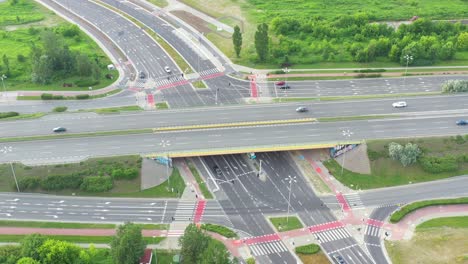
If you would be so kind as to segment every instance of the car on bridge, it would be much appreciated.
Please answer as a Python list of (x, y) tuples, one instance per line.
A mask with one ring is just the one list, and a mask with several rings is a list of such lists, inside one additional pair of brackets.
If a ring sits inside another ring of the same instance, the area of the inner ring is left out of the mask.
[(407, 106), (407, 103), (404, 101), (398, 101), (400, 102), (395, 102), (391, 105), (395, 108), (402, 108)]
[(456, 120), (456, 125), (461, 126), (463, 126), (468, 125), (468, 120), (458, 120), (457, 122)]

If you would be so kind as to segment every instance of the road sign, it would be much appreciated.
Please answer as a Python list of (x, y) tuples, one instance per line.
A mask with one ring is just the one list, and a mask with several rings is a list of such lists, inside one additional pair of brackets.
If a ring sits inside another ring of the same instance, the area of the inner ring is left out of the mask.
[(254, 152), (248, 154), (250, 159), (256, 159), (256, 156)]

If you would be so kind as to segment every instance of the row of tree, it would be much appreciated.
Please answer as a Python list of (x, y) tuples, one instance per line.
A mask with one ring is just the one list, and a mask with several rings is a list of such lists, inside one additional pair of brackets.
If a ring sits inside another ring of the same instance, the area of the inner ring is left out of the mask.
[[(337, 20), (328, 20), (321, 18), (302, 19), (286, 17), (276, 17), (270, 23), (270, 27), (265, 23), (258, 26), (255, 35), (255, 46), (258, 62), (283, 62), (287, 59), (294, 58), (297, 63), (310, 63), (320, 61), (342, 61), (371, 62), (380, 57), (385, 57), (391, 61), (398, 62), (404, 65), (430, 65), (437, 61), (452, 59), (457, 51), (468, 51), (468, 27), (460, 23), (454, 23), (443, 21), (433, 21), (422, 18), (410, 24), (402, 24), (396, 29), (384, 23), (372, 23), (366, 14), (360, 13), (355, 15), (345, 15)], [(239, 28), (235, 27), (232, 39), (236, 55), (239, 56), (242, 44), (242, 35)], [(268, 36), (269, 31), (274, 34), (274, 39)], [(407, 54), (411, 60), (404, 58)]]

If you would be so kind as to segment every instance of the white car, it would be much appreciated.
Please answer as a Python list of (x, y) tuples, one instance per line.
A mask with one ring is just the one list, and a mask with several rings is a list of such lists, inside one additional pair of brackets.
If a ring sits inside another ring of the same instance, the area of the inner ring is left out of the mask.
[(407, 103), (404, 101), (398, 101), (400, 102), (395, 102), (391, 105), (395, 108), (402, 108), (407, 106)]
[(167, 66), (164, 67), (164, 68), (167, 73), (171, 73), (171, 69)]

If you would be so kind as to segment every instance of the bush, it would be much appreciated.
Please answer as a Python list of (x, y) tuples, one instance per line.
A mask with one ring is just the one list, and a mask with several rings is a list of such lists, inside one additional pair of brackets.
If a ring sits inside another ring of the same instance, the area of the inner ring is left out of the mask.
[(379, 73), (371, 74), (367, 74), (361, 73), (353, 77), (358, 78), (376, 78), (381, 77), (383, 76)]
[(53, 95), (52, 99), (55, 100), (62, 100), (66, 98), (62, 95)]
[(445, 93), (453, 93), (464, 92), (468, 92), (468, 80), (449, 80), (442, 84), (442, 91)]
[(380, 152), (375, 151), (368, 149), (367, 151), (368, 157), (370, 161), (374, 161), (377, 160), (382, 157), (385, 157), (385, 154)]
[(13, 116), (17, 116), (20, 114), (17, 112), (0, 112), (0, 119), (4, 118), (15, 117)]
[(123, 179), (128, 180), (135, 179), (139, 174), (139, 170), (135, 168), (128, 168), (126, 169), (120, 168), (116, 169), (113, 169), (111, 174), (112, 176), (115, 180), (119, 180)]
[(202, 224), (201, 226), (201, 230), (202, 229), (216, 233), (217, 233), (227, 238), (233, 238), (237, 237), (237, 234), (235, 232), (228, 228), (220, 225), (210, 224)]
[(373, 73), (384, 72), (387, 70), (385, 69), (363, 69), (359, 70), (354, 70), (354, 72), (359, 73)]
[(52, 110), (55, 112), (64, 112), (68, 109), (67, 108), (66, 106), (60, 106), (56, 107)]
[(409, 143), (404, 146), (405, 147), (397, 143), (393, 142), (389, 144), (389, 148), (388, 149), (390, 158), (394, 160), (400, 161), (403, 166), (405, 167), (416, 162), (418, 158), (421, 153), (421, 151), (417, 145), (415, 144)]
[(98, 82), (100, 81), (90, 78), (86, 78), (88, 79), (81, 79), (74, 82), (78, 87), (87, 87), (92, 86), (100, 83)]
[(76, 95), (75, 98), (79, 100), (88, 99), (90, 98), (90, 95), (88, 94), (79, 94), (81, 95)]
[(256, 262), (254, 258), (252, 257), (251, 257), (247, 259), (246, 262), (248, 264), (255, 264)]
[(24, 55), (20, 54), (18, 54), (17, 57), (18, 62), (20, 62), (21, 63), (26, 61), (26, 57)]
[[(38, 188), (40, 184), (40, 179), (36, 177), (27, 177), (19, 180), (18, 181), (18, 186), (20, 190), (20, 191), (29, 190), (33, 190)], [(14, 183), (14, 189), (16, 189), (16, 185)]]
[(431, 200), (415, 202), (404, 206), (402, 207), (398, 210), (393, 213), (390, 218), (390, 222), (395, 223), (399, 222), (402, 219), (408, 214), (418, 209), (430, 206), (446, 205), (457, 204), (468, 204), (468, 197), (461, 197), (463, 198), (449, 199), (445, 199)]
[(459, 135), (458, 134), (455, 138), (455, 142), (458, 144), (464, 144), (465, 142), (465, 140), (463, 136)]
[(432, 173), (434, 173), (449, 172), (458, 170), (458, 163), (456, 158), (452, 156), (439, 157), (429, 156), (422, 156), (419, 160), (419, 162), (422, 168), (426, 171)]
[(295, 248), (295, 252), (301, 254), (315, 254), (319, 252), (320, 250), (320, 246), (316, 244), (307, 244), (309, 245), (300, 246)]
[(83, 181), (83, 177), (81, 175), (77, 174), (73, 174), (69, 175), (55, 175), (49, 176), (45, 178), (41, 181), (40, 185), (42, 189), (50, 191), (54, 191), (66, 189), (75, 189), (79, 188)]
[(51, 100), (53, 99), (53, 95), (52, 94), (44, 93), (42, 94), (41, 95), (41, 99), (44, 100)]
[(109, 176), (90, 176), (84, 178), (82, 183), (80, 187), (81, 190), (89, 192), (103, 192), (111, 190), (113, 187), (113, 181), (111, 177)]

